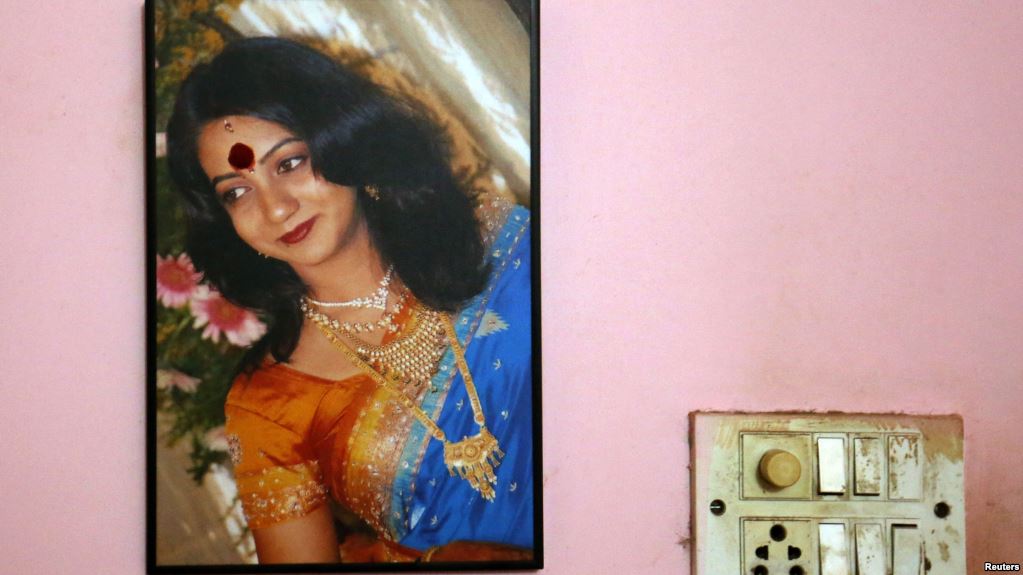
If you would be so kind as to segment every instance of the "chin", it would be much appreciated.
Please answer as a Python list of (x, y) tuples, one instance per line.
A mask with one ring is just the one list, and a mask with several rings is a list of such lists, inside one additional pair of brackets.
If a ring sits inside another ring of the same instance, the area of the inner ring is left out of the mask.
[(325, 249), (321, 247), (315, 248), (311, 246), (306, 250), (298, 246), (294, 246), (286, 250), (282, 259), (291, 265), (303, 267), (313, 267), (330, 261), (340, 253), (340, 250), (334, 249)]

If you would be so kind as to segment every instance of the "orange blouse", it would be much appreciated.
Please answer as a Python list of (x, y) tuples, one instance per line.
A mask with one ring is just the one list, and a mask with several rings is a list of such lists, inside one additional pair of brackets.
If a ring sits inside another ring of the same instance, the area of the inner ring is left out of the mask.
[[(383, 531), (390, 483), (402, 444), (401, 438), (412, 424), (413, 416), (396, 402), (366, 374), (359, 374), (337, 382), (305, 373), (283, 364), (268, 361), (252, 375), (241, 375), (235, 381), (225, 402), (226, 428), (239, 494), (250, 528), (257, 529), (307, 514), (324, 503), (329, 494), (364, 519), (379, 532)], [(405, 328), (414, 305), (410, 302), (394, 320)], [(405, 393), (415, 399), (425, 390), (405, 389)], [(387, 333), (383, 342), (392, 341), (399, 334)], [(339, 352), (338, 361), (346, 361)]]
[[(267, 364), (250, 376), (239, 376), (230, 392), (226, 404), (227, 430), (239, 493), (250, 528), (256, 529), (307, 514), (324, 503), (329, 489), (336, 494), (344, 493), (344, 484), (331, 486), (324, 479), (337, 476), (330, 467), (331, 458), (322, 458), (317, 454), (333, 452), (339, 435), (348, 435), (360, 410), (376, 386), (369, 377), (361, 374), (336, 382), (305, 374), (283, 364)], [(325, 433), (314, 433), (313, 427), (321, 428)], [(321, 468), (321, 460), (328, 468)]]

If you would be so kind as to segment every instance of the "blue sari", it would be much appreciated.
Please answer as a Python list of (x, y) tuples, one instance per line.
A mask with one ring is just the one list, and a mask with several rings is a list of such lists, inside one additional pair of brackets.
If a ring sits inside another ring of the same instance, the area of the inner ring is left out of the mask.
[[(475, 298), (455, 317), (455, 328), (478, 391), (489, 431), (496, 437), (504, 456), (496, 469), (495, 500), (488, 501), (456, 474), (453, 478), (444, 464), (443, 445), (432, 438), (418, 421), (413, 425), (393, 482), (391, 513), (388, 527), (395, 542), (420, 550), (455, 541), (479, 541), (500, 543), (526, 548), (533, 548), (533, 450), (531, 298), (529, 212), (521, 207), (512, 209), (490, 246), (491, 279), (485, 290)], [(443, 358), (433, 386), (420, 404), (452, 441), (479, 433), (462, 378), (450, 348)]]

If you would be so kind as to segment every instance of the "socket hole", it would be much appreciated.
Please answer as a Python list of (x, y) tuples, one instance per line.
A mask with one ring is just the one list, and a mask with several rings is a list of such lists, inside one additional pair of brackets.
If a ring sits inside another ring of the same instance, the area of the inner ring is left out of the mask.
[(723, 501), (719, 499), (714, 499), (710, 504), (710, 509), (711, 513), (717, 516), (723, 515), (726, 509), (725, 505)]
[(752, 569), (754, 570), (752, 571), (753, 575), (768, 575), (768, 568), (762, 565), (758, 565)]
[(796, 565), (798, 566), (793, 566), (789, 571), (789, 575), (804, 575), (805, 573), (804, 569), (800, 566)]
[(778, 542), (782, 541), (786, 538), (787, 534), (785, 527), (779, 524), (774, 524), (771, 528), (769, 532), (770, 536), (773, 540)]
[(935, 505), (934, 510), (935, 515), (939, 518), (946, 518), (950, 513), (950, 506), (945, 502), (940, 502)]
[(788, 550), (788, 559), (791, 560), (799, 559), (802, 556), (801, 548), (789, 545)]
[(758, 558), (766, 560), (769, 559), (768, 545), (763, 545), (755, 549), (755, 554)]

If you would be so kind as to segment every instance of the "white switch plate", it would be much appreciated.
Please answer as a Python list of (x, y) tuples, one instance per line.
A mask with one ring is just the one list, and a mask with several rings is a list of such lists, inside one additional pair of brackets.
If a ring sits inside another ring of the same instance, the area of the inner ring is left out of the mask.
[[(766, 413), (755, 414), (698, 412), (690, 414), (693, 575), (728, 575), (756, 573), (756, 549), (765, 543), (743, 541), (764, 528), (751, 529), (750, 525), (809, 525), (814, 538), (798, 559), (780, 561), (774, 553), (770, 554), (770, 573), (797, 566), (806, 575), (824, 575), (821, 566), (821, 525), (840, 525), (849, 572), (879, 572), (878, 561), (883, 561), (883, 573), (904, 572), (928, 566), (927, 575), (965, 574), (965, 522), (963, 480), (963, 430), (961, 417), (866, 414)], [(800, 482), (785, 489), (774, 489), (755, 476), (760, 456), (772, 448), (789, 450), (797, 457), (810, 486)], [(845, 487), (842, 494), (821, 493), (818, 442), (819, 438), (842, 438)], [(904, 565), (892, 564), (896, 545)], [(786, 540), (771, 542), (771, 550), (788, 544)], [(840, 529), (823, 527), (829, 537)], [(919, 544), (919, 556), (908, 549)], [(869, 548), (870, 556), (857, 557)]]

